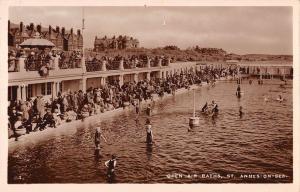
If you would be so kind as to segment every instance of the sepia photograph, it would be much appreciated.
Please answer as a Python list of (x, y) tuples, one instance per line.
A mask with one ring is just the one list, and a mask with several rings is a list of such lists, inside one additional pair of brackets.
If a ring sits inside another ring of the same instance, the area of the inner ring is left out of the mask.
[(294, 139), (293, 122), (294, 86), (295, 70), (293, 40), (293, 6), (152, 6), (147, 4), (140, 6), (70, 6), (9, 6), (7, 25), (7, 67), (8, 78), (6, 102), (1, 105), (7, 110), (8, 143), (6, 168), (8, 184), (164, 184), (293, 184), (294, 180)]

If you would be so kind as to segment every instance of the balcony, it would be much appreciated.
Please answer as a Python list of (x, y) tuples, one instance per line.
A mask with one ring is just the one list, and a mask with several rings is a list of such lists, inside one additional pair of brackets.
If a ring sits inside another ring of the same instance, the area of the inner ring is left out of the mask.
[(94, 58), (94, 59), (85, 62), (87, 72), (105, 71), (120, 70), (141, 69), (145, 69), (161, 67), (169, 66), (170, 60), (168, 59), (159, 59), (157, 58), (153, 60), (149, 58), (141, 59), (134, 59), (130, 60), (128, 59), (124, 59), (116, 60), (118, 59), (112, 60), (102, 60)]
[[(72, 59), (68, 58), (62, 59), (58, 56), (50, 58), (52, 59), (34, 57), (30, 57), (20, 56), (22, 57), (14, 58), (10, 57), (8, 63), (8, 72), (10, 82), (16, 81), (27, 80), (47, 78), (57, 78), (71, 76), (75, 76), (82, 75), (83, 71), (81, 67), (81, 59)], [(40, 72), (42, 67), (46, 68), (48, 73), (43, 76)]]

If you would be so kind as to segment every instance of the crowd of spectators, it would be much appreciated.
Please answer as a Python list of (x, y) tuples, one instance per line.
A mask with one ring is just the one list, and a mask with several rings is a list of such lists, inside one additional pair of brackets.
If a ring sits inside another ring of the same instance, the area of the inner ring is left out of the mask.
[(64, 122), (69, 122), (113, 110), (119, 108), (123, 108), (134, 105), (145, 100), (152, 100), (155, 93), (162, 98), (165, 94), (175, 94), (176, 89), (184, 88), (188, 89), (192, 84), (201, 84), (202, 81), (208, 82), (213, 81), (217, 78), (235, 74), (237, 72), (228, 68), (216, 69), (207, 67), (196, 72), (192, 71), (187, 71), (174, 74), (165, 78), (161, 78), (150, 80), (144, 80), (137, 82), (128, 82), (120, 86), (118, 81), (111, 82), (102, 87), (96, 88), (91, 87), (87, 89), (85, 94), (82, 90), (73, 92), (69, 91), (65, 93), (59, 93), (57, 98), (46, 102), (41, 95), (34, 98), (29, 99), (26, 101), (17, 101), (11, 102), (8, 108), (9, 122), (9, 127), (13, 133), (12, 136), (16, 138), (20, 135), (34, 131), (41, 131), (49, 127), (55, 128)]
[(118, 55), (114, 57), (103, 56), (101, 57), (97, 55), (94, 56), (88, 56), (86, 62), (86, 67), (88, 72), (93, 71), (100, 71), (102, 67), (102, 64), (105, 63), (107, 71), (108, 70), (115, 70), (119, 69), (120, 63), (122, 59), (123, 61), (123, 65), (124, 69), (143, 68), (147, 66), (148, 59), (150, 59), (150, 66), (153, 67), (158, 66), (159, 60), (160, 58), (162, 63), (162, 66), (166, 66), (168, 64), (168, 60), (169, 58), (165, 56), (158, 57), (158, 56), (151, 58), (145, 55), (132, 55), (122, 56)]
[(19, 49), (15, 50), (10, 50), (8, 53), (8, 71), (10, 72), (14, 72), (19, 70), (18, 61), (20, 57), (24, 57), (25, 59), (25, 70), (28, 71), (38, 71), (44, 68), (47, 68), (47, 70), (53, 69), (55, 68), (54, 63), (55, 58), (58, 58), (59, 64), (59, 68), (63, 69), (72, 68), (76, 68), (81, 67), (81, 63), (82, 53), (79, 51), (75, 51), (77, 50), (66, 52), (68, 51), (63, 51), (46, 49), (42, 50), (37, 49), (33, 49), (29, 50), (27, 49), (21, 50), (23, 49)]

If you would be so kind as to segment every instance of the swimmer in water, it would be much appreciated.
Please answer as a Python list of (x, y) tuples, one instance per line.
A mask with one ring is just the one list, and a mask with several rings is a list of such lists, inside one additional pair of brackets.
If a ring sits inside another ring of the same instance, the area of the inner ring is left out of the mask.
[(268, 98), (265, 94), (264, 99), (264, 101), (267, 102), (270, 100)]
[(211, 107), (212, 107), (212, 111), (215, 111), (213, 110), (217, 109), (218, 106), (217, 105), (214, 100), (212, 100)]
[(146, 109), (146, 114), (149, 116), (151, 116), (151, 105), (149, 103)]
[(100, 127), (98, 127), (96, 128), (95, 137), (95, 144), (96, 150), (100, 150), (100, 146), (101, 136), (103, 138), (106, 143), (107, 143), (107, 142), (106, 138), (102, 135), (102, 132)]
[(236, 92), (236, 95), (239, 97), (241, 97), (241, 88), (239, 84), (238, 85)]
[(139, 100), (135, 105), (136, 115), (137, 115), (135, 120), (138, 121), (139, 116), (140, 112), (140, 107)]
[(284, 100), (282, 96), (280, 94), (277, 99), (277, 101), (282, 102)]
[(139, 101), (138, 101), (135, 106), (136, 112), (136, 114), (139, 114), (140, 112), (140, 108)]
[(208, 104), (207, 101), (203, 107), (202, 106), (201, 112), (204, 113), (208, 110)]
[(239, 115), (241, 119), (244, 113), (242, 110), (242, 106), (240, 106), (239, 111)]
[(211, 115), (213, 118), (216, 114), (217, 116), (217, 114), (219, 111), (217, 103), (216, 104), (214, 100), (213, 99), (211, 106)]
[(110, 181), (112, 181), (115, 176), (115, 169), (117, 164), (116, 155), (112, 155), (112, 158), (109, 160), (105, 162), (105, 166), (108, 168), (107, 171), (107, 176)]
[(146, 120), (146, 126), (145, 124), (146, 130), (146, 134), (147, 134), (146, 138), (146, 142), (149, 146), (150, 145), (153, 143), (153, 139), (152, 126), (149, 119)]

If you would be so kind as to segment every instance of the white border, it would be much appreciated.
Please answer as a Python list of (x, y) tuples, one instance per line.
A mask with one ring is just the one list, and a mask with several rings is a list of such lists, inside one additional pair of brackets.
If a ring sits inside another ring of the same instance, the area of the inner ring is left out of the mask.
[[(275, 192), (279, 191), (290, 192), (300, 192), (300, 188), (299, 163), (300, 163), (299, 150), (300, 129), (299, 122), (299, 98), (300, 92), (299, 85), (300, 81), (299, 58), (299, 1), (295, 0), (218, 0), (191, 0), (187, 1), (181, 0), (112, 0), (87, 0), (83, 1), (77, 0), (52, 0), (0, 0), (0, 35), (0, 56), (1, 60), (0, 71), (0, 90), (2, 90), (0, 94), (0, 101), (5, 101), (0, 103), (0, 117), (2, 128), (0, 134), (0, 185), (1, 191), (52, 191), (64, 191), (68, 190), (77, 191), (90, 190), (105, 191), (156, 191), (154, 192), (167, 191), (177, 192), (186, 191), (247, 191), (256, 192), (261, 191), (268, 192), (266, 191)], [(293, 52), (294, 74), (293, 98), (294, 114), (293, 130), (294, 136), (293, 150), (294, 150), (293, 158), (294, 166), (294, 184), (136, 184), (76, 184), (61, 184), (9, 185), (7, 183), (7, 160), (8, 144), (6, 124), (7, 124), (7, 114), (6, 110), (7, 90), (8, 75), (7, 70), (7, 32), (8, 6), (144, 6), (145, 4), (148, 6), (293, 6)]]

